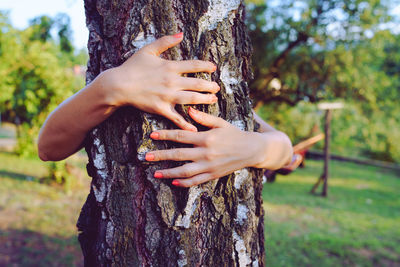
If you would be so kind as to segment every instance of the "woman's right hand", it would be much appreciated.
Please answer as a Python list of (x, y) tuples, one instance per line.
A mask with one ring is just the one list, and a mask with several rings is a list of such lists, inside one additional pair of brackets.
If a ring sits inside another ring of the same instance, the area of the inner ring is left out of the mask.
[(120, 66), (109, 70), (107, 74), (109, 79), (107, 80), (110, 85), (111, 100), (112, 106), (117, 107), (127, 105), (131, 105), (143, 111), (160, 115), (167, 118), (173, 122), (179, 127), (185, 130), (197, 131), (196, 127), (186, 121), (175, 109), (175, 104), (209, 104), (216, 103), (218, 99), (215, 94), (221, 89), (217, 83), (195, 78), (180, 76), (185, 73), (191, 73), (206, 72), (211, 73), (215, 71), (216, 67), (213, 63), (199, 60), (175, 61), (167, 60), (160, 58), (160, 54), (170, 48), (175, 46), (181, 42), (183, 38), (183, 33), (174, 35), (163, 37), (144, 47), (137, 52), (124, 63)]

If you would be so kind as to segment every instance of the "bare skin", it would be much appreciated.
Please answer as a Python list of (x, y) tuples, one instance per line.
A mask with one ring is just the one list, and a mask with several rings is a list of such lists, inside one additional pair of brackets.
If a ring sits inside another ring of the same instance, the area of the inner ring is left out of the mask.
[[(172, 36), (165, 36), (141, 49), (119, 67), (107, 70), (100, 74), (93, 82), (65, 101), (51, 113), (42, 127), (38, 142), (39, 157), (45, 161), (49, 160), (55, 161), (64, 159), (79, 150), (88, 131), (105, 120), (120, 106), (131, 105), (143, 111), (161, 115), (171, 120), (179, 127), (186, 130), (197, 131), (195, 127), (186, 121), (174, 108), (176, 104), (209, 104), (217, 102), (216, 92), (220, 90), (218, 84), (201, 79), (181, 77), (183, 73), (207, 72), (211, 73), (217, 69), (214, 63), (196, 60), (186, 61), (168, 61), (159, 57), (162, 52), (182, 42), (182, 34)], [(207, 92), (211, 94), (203, 94), (199, 92)]]
[(176, 168), (156, 171), (154, 175), (155, 178), (175, 178), (172, 183), (177, 186), (186, 187), (194, 186), (229, 174), (237, 170), (247, 167), (263, 168), (272, 170), (280, 168), (291, 161), (292, 155), (291, 143), (288, 137), (284, 133), (277, 131), (263, 121), (255, 114), (255, 119), (261, 126), (260, 132), (249, 132), (243, 131), (223, 119), (189, 108), (189, 115), (197, 122), (211, 129), (204, 132), (194, 132), (179, 130), (162, 130), (151, 133), (151, 138), (158, 140), (165, 140), (194, 145), (194, 148), (181, 148), (168, 150), (154, 151), (146, 154), (146, 160), (151, 161), (173, 160), (174, 161), (192, 161)]
[(122, 106), (131, 105), (143, 111), (162, 115), (170, 120), (183, 130), (162, 130), (152, 133), (151, 138), (158, 140), (167, 140), (195, 145), (193, 148), (177, 149), (149, 152), (145, 158), (150, 161), (172, 160), (179, 161), (192, 161), (182, 166), (166, 170), (160, 170), (155, 173), (155, 178), (177, 178), (172, 183), (177, 186), (188, 187), (222, 177), (236, 170), (248, 167), (278, 169), (290, 162), (293, 153), (291, 142), (285, 134), (274, 129), (255, 114), (256, 121), (261, 124), (260, 133), (242, 131), (225, 120), (195, 110), (190, 108), (189, 115), (197, 122), (211, 129), (207, 131), (198, 133), (195, 126), (185, 121), (175, 109), (175, 104), (209, 104), (217, 102), (216, 94), (220, 89), (216, 83), (194, 78), (181, 77), (183, 73), (210, 72), (216, 71), (216, 66), (210, 62), (196, 60), (186, 61), (170, 61), (159, 58), (160, 54), (182, 41), (182, 34), (163, 37), (141, 49), (119, 67), (108, 70), (100, 74), (93, 82), (65, 101), (51, 113), (42, 127), (38, 143), (39, 157), (45, 161), (55, 161), (64, 159), (79, 150), (86, 135), (91, 129), (105, 120), (117, 109)]

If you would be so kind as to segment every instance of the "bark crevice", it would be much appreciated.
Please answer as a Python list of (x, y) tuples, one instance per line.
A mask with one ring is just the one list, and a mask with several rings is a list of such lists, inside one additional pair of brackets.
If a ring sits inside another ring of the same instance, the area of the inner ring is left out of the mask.
[[(87, 266), (264, 266), (263, 214), (261, 192), (262, 186), (261, 171), (250, 168), (244, 169), (222, 178), (190, 189), (177, 188), (171, 185), (171, 181), (154, 179), (154, 171), (181, 164), (172, 162), (150, 163), (143, 161), (146, 151), (176, 147), (177, 144), (150, 140), (149, 135), (154, 130), (176, 128), (171, 122), (159, 116), (144, 113), (130, 106), (119, 110), (89, 134), (86, 141), (86, 149), (89, 156), (88, 173), (93, 179), (90, 193), (78, 221), (79, 237)], [(213, 105), (197, 105), (198, 109), (222, 117), (243, 130), (254, 131), (255, 127), (248, 94), (248, 83), (251, 78), (250, 63), (251, 45), (243, 22), (244, 7), (241, 1), (204, 0), (196, 1), (168, 0), (85, 0), (87, 23), (90, 32), (88, 47), (90, 58), (88, 65), (87, 83), (91, 81), (102, 71), (119, 65), (142, 46), (164, 35), (185, 31), (184, 40), (180, 45), (163, 54), (163, 58), (178, 60), (194, 59), (209, 60), (217, 64), (218, 70), (212, 74), (194, 74), (194, 76), (220, 83), (219, 102)], [(178, 106), (178, 110), (189, 120), (186, 106)]]

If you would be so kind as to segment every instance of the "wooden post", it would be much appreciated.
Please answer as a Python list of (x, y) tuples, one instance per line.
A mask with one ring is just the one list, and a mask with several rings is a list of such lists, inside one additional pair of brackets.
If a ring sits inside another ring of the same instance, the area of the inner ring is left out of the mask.
[(324, 167), (322, 175), (321, 175), (316, 183), (311, 190), (311, 193), (315, 193), (316, 190), (321, 182), (323, 182), (323, 187), (321, 195), (326, 198), (328, 194), (328, 184), (329, 172), (330, 150), (330, 145), (331, 131), (330, 127), (332, 116), (332, 110), (335, 109), (339, 109), (343, 108), (343, 104), (341, 103), (322, 103), (317, 106), (321, 110), (325, 110), (325, 133), (324, 156)]
[(332, 109), (327, 109), (325, 115), (325, 134), (324, 155), (324, 169), (323, 176), (324, 182), (323, 187), (322, 196), (326, 197), (327, 196), (328, 186), (329, 168), (330, 152), (330, 137), (331, 133), (330, 126), (332, 115)]

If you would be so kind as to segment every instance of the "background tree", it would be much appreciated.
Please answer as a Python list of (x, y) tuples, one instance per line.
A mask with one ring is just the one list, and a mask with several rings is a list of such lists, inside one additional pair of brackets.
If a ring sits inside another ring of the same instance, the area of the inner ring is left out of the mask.
[(262, 116), (281, 130), (285, 131), (295, 143), (309, 135), (313, 126), (320, 124), (321, 117), (313, 103), (324, 100), (340, 100), (346, 102), (345, 109), (334, 113), (332, 140), (333, 152), (346, 156), (360, 156), (383, 160), (400, 162), (400, 147), (397, 143), (398, 135), (396, 128), (400, 127), (397, 106), (393, 100), (400, 98), (400, 76), (395, 62), (400, 50), (394, 48), (398, 42), (398, 34), (390, 28), (400, 18), (390, 14), (391, 9), (399, 1), (377, 1), (373, 0), (349, 1), (306, 1), (275, 1), (271, 2), (253, 1), (248, 5), (248, 22), (254, 50), (254, 68), (255, 78), (250, 86), (253, 97)]
[[(161, 117), (141, 112), (130, 106), (119, 110), (108, 120), (93, 130), (87, 138), (86, 149), (89, 155), (88, 173), (93, 179), (90, 193), (78, 221), (78, 227), (81, 232), (79, 237), (87, 266), (199, 266), (264, 266), (263, 215), (261, 196), (261, 172), (253, 169), (245, 169), (223, 178), (190, 189), (176, 188), (167, 181), (162, 181), (152, 178), (155, 169), (175, 166), (170, 162), (151, 164), (144, 162), (144, 153), (149, 150), (171, 148), (174, 144), (163, 142), (152, 142), (148, 135), (154, 130), (174, 127), (171, 122)], [(90, 34), (89, 45), (90, 60), (87, 77), (88, 82), (92, 81), (100, 72), (119, 65), (140, 47), (164, 35), (185, 31), (184, 40), (179, 47), (170, 50), (163, 55), (169, 59), (192, 59), (211, 60), (218, 65), (218, 71), (212, 75), (200, 74), (195, 76), (217, 81), (221, 86), (219, 104), (211, 106), (201, 106), (197, 108), (220, 116), (245, 130), (254, 131), (254, 125), (248, 97), (247, 82), (251, 76), (249, 67), (250, 45), (243, 19), (244, 6), (240, 1), (135, 1), (85, 0), (85, 7)], [(181, 106), (180, 110), (185, 116), (187, 107)]]
[[(29, 27), (23, 30), (18, 30), (12, 27), (8, 20), (7, 14), (0, 12), (0, 70), (1, 74), (0, 83), (1, 94), (0, 99), (0, 110), (3, 121), (8, 121), (16, 124), (18, 139), (17, 153), (21, 155), (36, 155), (35, 137), (48, 114), (52, 110), (63, 100), (71, 95), (83, 86), (83, 79), (73, 73), (73, 66), (81, 61), (75, 55), (70, 41), (69, 18), (62, 14), (53, 19), (47, 16), (42, 16), (31, 20)], [(52, 36), (51, 32), (53, 28), (58, 29), (59, 40)]]
[[(364, 0), (353, 1), (343, 0), (316, 0), (290, 1), (279, 1), (250, 6), (249, 26), (251, 30), (251, 35), (255, 48), (255, 78), (251, 85), (253, 98), (257, 103), (284, 102), (293, 105), (305, 99), (314, 102), (322, 99), (347, 96), (349, 90), (356, 96), (361, 89), (358, 85), (352, 83), (360, 80), (354, 78), (346, 79), (345, 74), (362, 76), (362, 72), (353, 57), (348, 57), (349, 52), (356, 53), (360, 44), (368, 42), (375, 33), (379, 31), (382, 25), (392, 19), (388, 11), (392, 5), (392, 1)], [(270, 83), (274, 80), (279, 82), (279, 86)], [(357, 54), (363, 58), (369, 57), (366, 55)], [(364, 61), (357, 57), (358, 62)]]

